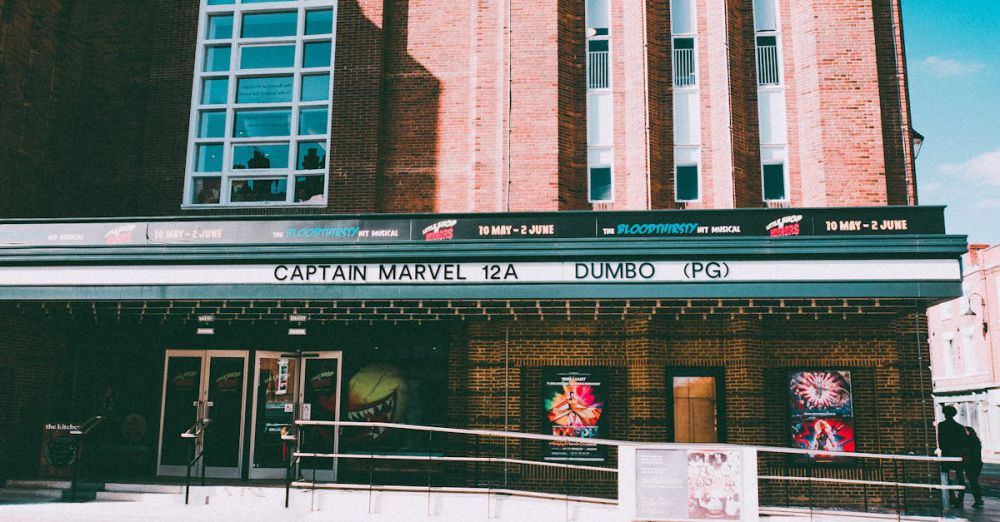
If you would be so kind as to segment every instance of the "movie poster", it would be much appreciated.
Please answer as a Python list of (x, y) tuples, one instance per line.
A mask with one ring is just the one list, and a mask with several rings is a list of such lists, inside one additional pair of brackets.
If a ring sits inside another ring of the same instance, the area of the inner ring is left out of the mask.
[(849, 417), (853, 416), (853, 406), (851, 382), (851, 376), (849, 371), (799, 371), (791, 374), (789, 388), (791, 413), (792, 417), (808, 416), (812, 417), (829, 416), (840, 416)]
[[(596, 439), (607, 437), (607, 423), (605, 419), (605, 409), (609, 392), (607, 368), (544, 368), (542, 372), (543, 432), (548, 435)], [(603, 462), (606, 457), (606, 447), (591, 444), (553, 441), (544, 443), (543, 458), (550, 461), (576, 461)]]
[[(797, 371), (790, 374), (789, 380), (790, 431), (793, 448), (804, 449), (834, 453), (855, 451), (855, 444), (852, 385), (850, 372), (839, 370), (818, 370), (816, 371)], [(822, 460), (831, 460), (833, 455), (825, 454), (816, 454), (813, 459)]]
[[(803, 418), (793, 419), (791, 424), (793, 446), (799, 449), (818, 450), (833, 452), (855, 452), (855, 444), (853, 419), (849, 418), (825, 417), (827, 418)], [(821, 459), (824, 455), (817, 455)]]

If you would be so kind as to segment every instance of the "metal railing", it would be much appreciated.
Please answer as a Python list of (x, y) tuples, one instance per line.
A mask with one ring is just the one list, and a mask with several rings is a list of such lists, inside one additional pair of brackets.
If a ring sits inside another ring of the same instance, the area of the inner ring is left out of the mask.
[(697, 85), (697, 81), (694, 49), (689, 48), (673, 49), (673, 85), (676, 87), (689, 87)]
[(588, 51), (587, 66), (587, 89), (606, 89), (610, 87), (609, 55), (609, 51)]
[[(580, 444), (583, 439), (533, 434), (374, 422), (296, 420), (297, 427), (326, 426), (340, 431), (351, 430), (373, 434), (391, 430), (413, 435), (413, 439), (426, 440), (426, 452), (403, 454), (380, 447), (373, 437), (367, 438), (367, 448), (358, 447), (321, 452), (294, 451), (286, 478), (286, 508), (291, 487), (311, 488), (366, 489), (370, 492), (382, 488), (427, 491), (429, 511), (432, 492), (463, 492), (478, 491), (561, 500), (618, 505), (618, 456), (624, 447), (702, 451), (707, 445), (677, 444), (653, 444), (602, 439), (585, 439), (586, 444), (604, 448), (606, 458), (603, 465), (574, 464), (543, 460), (541, 446), (548, 442)], [(833, 454), (817, 450), (712, 444), (711, 448), (727, 450), (751, 449), (757, 454), (757, 475), (762, 511), (779, 509), (815, 512), (826, 508), (844, 510), (844, 503), (856, 499), (858, 506), (847, 506), (858, 512), (902, 515), (946, 510), (949, 492), (965, 488), (948, 485), (940, 467), (961, 459), (930, 456), (845, 452)], [(356, 462), (354, 476), (338, 477), (336, 483), (319, 484), (315, 479), (317, 462), (322, 459), (341, 459), (345, 464)], [(293, 469), (303, 458), (312, 460), (313, 481), (293, 481)], [(386, 481), (388, 463), (398, 465), (403, 482)], [(427, 474), (417, 473), (413, 466), (424, 466)]]
[[(185, 487), (185, 504), (189, 504), (189, 499), (191, 483), (191, 469), (204, 457), (204, 437), (205, 429), (211, 421), (207, 418), (196, 422), (187, 430), (180, 434), (180, 438), (189, 439), (192, 441), (186, 472)], [(200, 471), (201, 486), (205, 486), (205, 466), (202, 460)]]
[(780, 69), (779, 65), (777, 45), (762, 45), (758, 44), (756, 48), (757, 72), (758, 86), (767, 86), (780, 85)]
[(106, 418), (103, 416), (93, 416), (81, 425), (78, 429), (70, 430), (69, 434), (76, 439), (74, 460), (73, 462), (70, 495), (71, 502), (76, 502), (77, 497), (80, 462), (85, 454), (83, 448), (86, 438), (93, 430), (97, 426)]

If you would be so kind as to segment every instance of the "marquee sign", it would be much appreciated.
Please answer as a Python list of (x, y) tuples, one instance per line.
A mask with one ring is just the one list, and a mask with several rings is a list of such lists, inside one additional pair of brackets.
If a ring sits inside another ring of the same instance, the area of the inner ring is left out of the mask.
[(532, 240), (547, 239), (581, 239), (604, 240), (646, 238), (664, 239), (677, 238), (754, 237), (782, 238), (812, 236), (886, 236), (916, 234), (945, 234), (943, 207), (873, 207), (868, 208), (762, 209), (625, 212), (576, 212), (383, 216), (378, 215), (288, 220), (188, 220), (72, 223), (66, 222), (0, 224), (0, 247), (76, 246), (341, 244), (365, 243)]
[(441, 285), (544, 283), (576, 284), (708, 283), (840, 281), (847, 282), (883, 281), (959, 281), (961, 277), (959, 262), (955, 260), (925, 259), (905, 260), (887, 260), (663, 261), (606, 261), (405, 263), (326, 264), (166, 265), (87, 266), (27, 266), (7, 267), (0, 271), (0, 286), (71, 286), (90, 285), (113, 286), (153, 285), (393, 285)]

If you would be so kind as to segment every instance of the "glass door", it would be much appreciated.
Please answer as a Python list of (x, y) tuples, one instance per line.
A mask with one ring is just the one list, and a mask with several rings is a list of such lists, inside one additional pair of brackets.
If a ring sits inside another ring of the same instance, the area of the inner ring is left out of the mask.
[(249, 478), (284, 478), (291, 453), (295, 451), (295, 442), (281, 438), (290, 432), (294, 423), (298, 398), (299, 370), (299, 353), (257, 352), (255, 362), (254, 398)]
[[(341, 367), (341, 352), (288, 353), (274, 352), (257, 352), (252, 429), (250, 478), (284, 478), (288, 464), (296, 448), (294, 440), (282, 439), (282, 435), (292, 433), (295, 419), (312, 420), (338, 420), (340, 411)], [(338, 446), (338, 431), (329, 426), (308, 426), (301, 430), (302, 451), (320, 453), (336, 453)], [(316, 479), (322, 481), (334, 481), (336, 476), (336, 459), (315, 459)], [(304, 459), (300, 467), (311, 481), (314, 464), (311, 459)]]
[[(301, 417), (305, 420), (316, 420), (331, 421), (340, 419), (341, 361), (341, 352), (321, 352), (302, 354), (302, 382)], [(301, 431), (301, 451), (311, 453), (336, 454), (339, 448), (338, 437), (340, 430), (330, 426), (304, 426)], [(308, 480), (312, 480), (314, 468), (317, 481), (331, 482), (336, 480), (337, 458), (319, 458), (317, 459), (303, 459), (301, 466), (302, 473)]]
[[(219, 478), (239, 478), (242, 458), (246, 381), (247, 351), (168, 350), (165, 359), (159, 443), (158, 475), (177, 476), (186, 475), (188, 461), (201, 450), (204, 456), (191, 473), (201, 474), (200, 466), (205, 465), (205, 476)], [(198, 421), (207, 422), (203, 436), (196, 439), (181, 438), (182, 434)]]

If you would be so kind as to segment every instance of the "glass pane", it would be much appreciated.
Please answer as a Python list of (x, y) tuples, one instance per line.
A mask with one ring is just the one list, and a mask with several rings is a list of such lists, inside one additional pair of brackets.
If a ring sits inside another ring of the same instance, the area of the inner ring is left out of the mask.
[(611, 168), (590, 168), (590, 201), (607, 201), (611, 199)]
[(688, 201), (697, 200), (699, 196), (698, 183), (698, 166), (677, 166), (676, 191), (678, 201)]
[(763, 165), (764, 200), (778, 200), (785, 199), (784, 173), (783, 164), (776, 164), (774, 165)]
[(233, 170), (246, 169), (288, 169), (288, 152), (289, 148), (287, 144), (281, 144), (279, 145), (255, 145), (235, 146), (233, 151), (232, 166)]
[(678, 443), (685, 443), (692, 442), (691, 437), (690, 412), (688, 399), (679, 399), (674, 401), (674, 441)]
[(776, 26), (775, 5), (774, 0), (753, 0), (753, 7), (755, 26), (755, 31), (776, 31)]
[(316, 170), (325, 168), (326, 162), (326, 147), (324, 143), (320, 142), (303, 142), (298, 144), (298, 150), (296, 170)]
[(326, 134), (328, 130), (327, 108), (321, 108), (302, 109), (300, 113), (299, 135), (313, 135)]
[(166, 380), (164, 388), (162, 433), (172, 436), (164, 436), (160, 457), (160, 464), (184, 466), (190, 458), (188, 453), (190, 442), (175, 435), (182, 433), (192, 425), (197, 417), (197, 411), (194, 405), (199, 399), (201, 380), (202, 357), (184, 357), (172, 356), (167, 359)]
[(714, 377), (708, 377), (703, 376), (699, 377), (693, 377), (689, 378), (689, 382), (690, 396), (698, 398), (709, 398), (714, 399), (716, 395), (716, 386)]
[(220, 47), (206, 47), (205, 61), (203, 70), (206, 72), (221, 72), (228, 71), (230, 64), (231, 50), (229, 46), (224, 46)]
[(690, 413), (691, 417), (690, 421), (692, 437), (692, 442), (703, 443), (712, 443), (717, 442), (716, 419), (716, 407), (714, 399), (690, 399)]
[(260, 358), (258, 372), (259, 388), (257, 392), (255, 436), (252, 467), (263, 467), (282, 468), (286, 466), (287, 444), (280, 438), (291, 426), (295, 419), (294, 405), (297, 394), (298, 373), (295, 358)]
[(609, 28), (609, 0), (586, 0), (586, 24), (588, 28)]
[(689, 396), (689, 388), (688, 384), (689, 378), (685, 377), (673, 377), (673, 393), (675, 399), (681, 398), (685, 398)]
[(282, 2), (297, 1), (295, 0), (242, 0), (243, 5), (244, 4), (263, 3), (274, 2)]
[(266, 77), (242, 78), (238, 80), (237, 97), (237, 103), (263, 103), (288, 102), (292, 101), (293, 81), (293, 76), (280, 76), (278, 77)]
[(233, 21), (233, 15), (218, 15), (209, 17), (209, 23), (207, 39), (228, 39), (232, 37)]
[(221, 178), (215, 177), (210, 178), (194, 178), (194, 203), (199, 204), (219, 204), (221, 182)]
[(208, 0), (208, 5), (227, 5), (232, 4), (236, 1), (234, 0)]
[(201, 104), (226, 104), (228, 96), (228, 79), (205, 79), (203, 83), (202, 97)]
[(695, 33), (693, 12), (694, 6), (692, 0), (670, 0), (670, 15), (672, 27), (672, 34), (690, 34)]
[(303, 67), (307, 68), (314, 67), (329, 67), (331, 62), (331, 56), (332, 48), (330, 42), (305, 43), (304, 50)]
[(204, 460), (206, 466), (236, 468), (240, 465), (244, 388), (244, 372), (245, 360), (241, 357), (211, 357), (209, 364), (208, 400), (213, 404), (210, 409), (212, 433), (209, 444), (205, 444)]
[(262, 179), (233, 180), (230, 198), (232, 202), (252, 202), (285, 201), (287, 188), (287, 182), (286, 178), (269, 178)]
[(219, 144), (209, 144), (207, 145), (197, 145), (195, 172), (222, 172), (222, 167), (223, 145)]
[(226, 125), (226, 115), (225, 111), (203, 111), (200, 116), (198, 135), (199, 138), (219, 138), (224, 137)]
[(332, 10), (320, 10), (316, 11), (311, 11), (307, 12), (305, 35), (328, 34), (332, 33), (332, 23), (333, 21)]
[(295, 45), (281, 45), (279, 46), (254, 46), (244, 47), (241, 49), (240, 64), (240, 69), (252, 69), (273, 68), (290, 67), (294, 66), (295, 52)]
[(256, 110), (236, 111), (233, 136), (238, 137), (257, 137), (286, 136), (290, 135), (291, 115), (290, 109), (279, 109), (275, 110)]
[(326, 203), (323, 193), (325, 176), (297, 176), (295, 179), (295, 202), (318, 203)]
[(302, 84), (301, 101), (320, 101), (329, 99), (330, 87), (330, 77), (327, 73), (323, 75), (304, 75), (302, 78)]
[(297, 32), (297, 12), (292, 11), (288, 12), (245, 14), (243, 17), (241, 36), (247, 38), (285, 36), (294, 36)]

